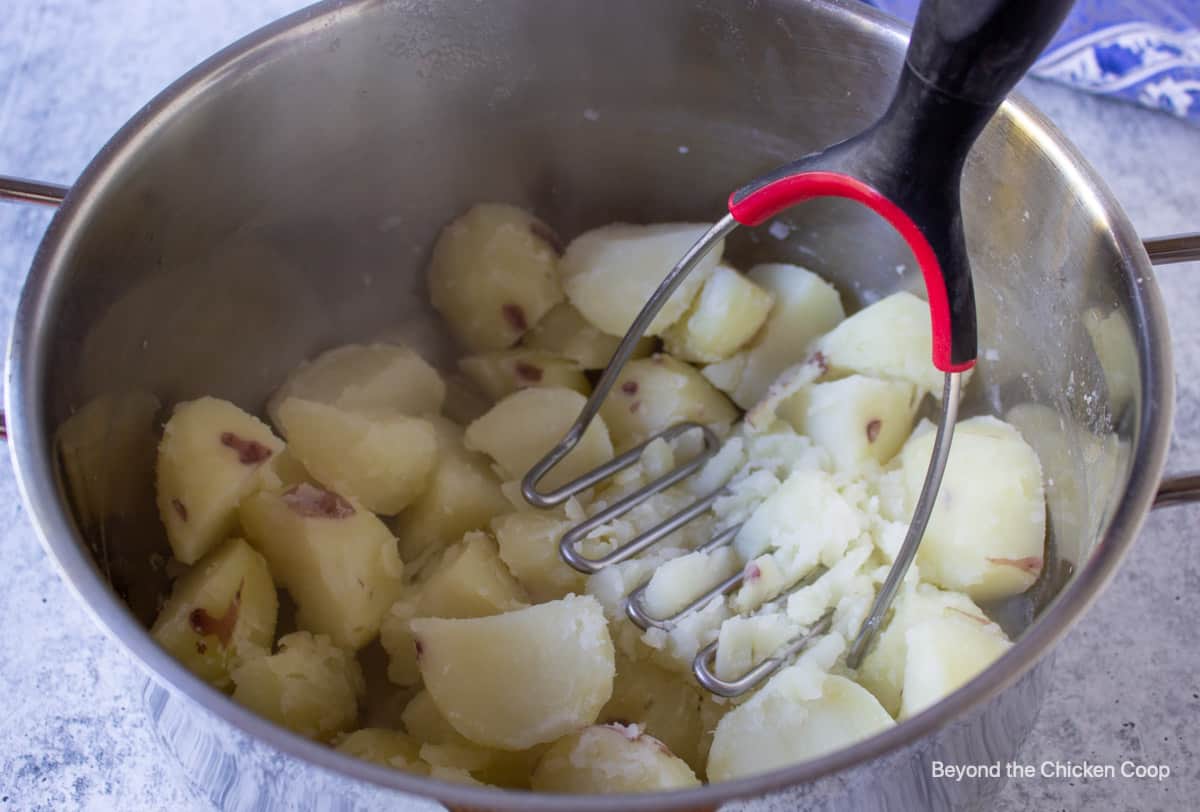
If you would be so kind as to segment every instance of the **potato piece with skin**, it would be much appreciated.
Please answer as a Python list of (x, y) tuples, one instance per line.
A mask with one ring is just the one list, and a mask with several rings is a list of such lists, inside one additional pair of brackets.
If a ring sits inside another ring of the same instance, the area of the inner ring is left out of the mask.
[(911, 383), (853, 375), (836, 381), (812, 384), (787, 400), (777, 409), (777, 414), (799, 432), (806, 435), (829, 452), (838, 471), (854, 471), (869, 459), (884, 464), (899, 451), (911, 433), (918, 400), (915, 388)]
[(586, 727), (559, 740), (543, 756), (532, 776), (531, 784), (535, 790), (552, 792), (601, 794), (629, 792), (646, 792), (699, 786), (700, 782), (686, 762), (676, 756), (660, 741), (645, 733), (636, 725), (609, 724)]
[(177, 405), (172, 416), (165, 426), (159, 447), (156, 468), (157, 505), (174, 557), (185, 564), (193, 564), (237, 529), (239, 501), (265, 483), (264, 474), (271, 470), (263, 465), (285, 447), (265, 424), (228, 401), (205, 397)]
[(277, 593), (265, 560), (242, 539), (230, 539), (208, 554), (175, 582), (171, 594), (151, 627), (151, 636), (196, 675), (220, 689), (230, 687), (230, 670), (243, 660), (269, 651), (274, 639), (278, 606)]
[(1012, 645), (994, 623), (959, 613), (948, 613), (939, 617), (926, 620), (906, 630), (907, 651), (902, 699), (899, 718), (903, 720), (931, 706), (955, 691), (1001, 656)]
[(708, 729), (703, 713), (704, 706), (712, 701), (690, 678), (666, 670), (644, 659), (633, 659), (618, 652), (616, 658), (616, 672), (612, 696), (599, 715), (597, 723), (634, 724), (666, 745), (698, 774), (702, 771), (707, 753), (705, 746), (705, 733)]
[(685, 361), (711, 363), (727, 358), (754, 337), (766, 320), (774, 301), (772, 294), (729, 266), (720, 264), (708, 279), (687, 313), (663, 334), (666, 350), (672, 355)]
[(363, 728), (340, 738), (335, 745), (336, 750), (370, 762), (417, 774), (428, 774), (429, 768), (420, 758), (420, 743), (411, 737), (399, 731), (383, 728)]
[(433, 427), (437, 444), (436, 460), (425, 491), (392, 522), (392, 527), (399, 541), (401, 557), (411, 563), (427, 550), (439, 548), (458, 540), (467, 532), (485, 528), (491, 518), (509, 510), (510, 506), (484, 455), (470, 451), (464, 446), (464, 430), (445, 418), (429, 415), (427, 419)]
[(352, 411), (385, 411), (409, 415), (419, 415), (439, 411), (445, 397), (446, 387), (437, 371), (413, 350), (405, 346), (379, 343), (368, 345), (347, 345), (329, 350), (299, 366), (269, 400), (267, 410), (273, 425), (283, 431), (278, 409), (288, 398), (296, 398), (322, 403)]
[(354, 725), (366, 689), (362, 672), (352, 653), (333, 644), (328, 637), (301, 631), (286, 635), (279, 640), (277, 653), (253, 658), (234, 669), (232, 679), (236, 687), (232, 698), (255, 712), (306, 737), (327, 741)]
[[(465, 435), (465, 445), (469, 449), (483, 452), (493, 459), (509, 479), (520, 479), (563, 437), (579, 415), (587, 399), (578, 393), (564, 388), (538, 388), (517, 391), (497, 403), (489, 412), (468, 426)], [(544, 490), (559, 487), (612, 458), (614, 449), (603, 417), (596, 417), (588, 428), (577, 446), (549, 472), (539, 485)]]
[(814, 339), (835, 327), (845, 316), (838, 292), (817, 275), (799, 266), (780, 263), (757, 265), (747, 273), (748, 279), (772, 295), (774, 303), (764, 325), (748, 346), (724, 361), (704, 367), (703, 373), (706, 378), (730, 397), (741, 408), (748, 409), (763, 398), (769, 387), (783, 371), (805, 360), (807, 347)]
[(700, 375), (693, 367), (665, 354), (657, 354), (649, 358), (632, 361), (625, 366), (599, 412), (609, 430), (616, 448), (623, 450), (678, 422), (693, 421), (701, 424), (730, 423), (737, 418), (737, 411), (727, 398)]
[(459, 360), (458, 364), (461, 371), (495, 402), (520, 389), (538, 387), (562, 387), (576, 391), (586, 396), (591, 393), (591, 386), (579, 365), (574, 362), (545, 351), (525, 349), (514, 349), (469, 356)]
[(836, 751), (891, 727), (895, 722), (870, 692), (848, 679), (834, 675), (825, 675), (814, 692), (810, 686), (793, 682), (789, 671), (782, 671), (749, 700), (725, 714), (717, 728), (708, 762), (709, 781), (721, 781), (768, 771)]
[(419, 618), (409, 624), (416, 640), (422, 679), (439, 710), (457, 731), (476, 743), (500, 749), (520, 750), (559, 738), (574, 729), (592, 723), (610, 697), (614, 673), (614, 650), (602, 609), (594, 597), (574, 596), (496, 616), (466, 620)]
[[(814, 351), (820, 352), (833, 372), (839, 374), (856, 373), (884, 379), (905, 381), (916, 386), (919, 393), (930, 393), (940, 401), (943, 392), (944, 374), (932, 364), (932, 337), (929, 304), (909, 292), (898, 292), (868, 306), (854, 314), (818, 340), (813, 347)], [(969, 369), (963, 373), (962, 384), (966, 385), (970, 373)]]
[(496, 542), (485, 533), (472, 531), (457, 545), (448, 549), (435, 571), (421, 587), (417, 615), (423, 617), (458, 618), (472, 618), (498, 614), (522, 608), (528, 605), (528, 595), (509, 571), (498, 555)]
[[(591, 325), (571, 304), (564, 302), (554, 307), (525, 336), (523, 344), (532, 349), (547, 351), (576, 362), (585, 370), (599, 370), (607, 366), (621, 341), (619, 337), (610, 335)], [(655, 347), (654, 338), (646, 336), (638, 341), (631, 357), (636, 359), (650, 355)]]
[[(890, 619), (878, 636), (875, 646), (868, 651), (859, 668), (857, 678), (860, 683), (873, 693), (890, 714), (896, 715), (900, 713), (908, 655), (907, 632), (926, 621), (957, 615), (982, 626), (989, 622), (981, 609), (967, 596), (959, 592), (943, 591), (930, 584), (921, 584), (901, 591)], [(993, 631), (1004, 637), (998, 626)]]
[[(671, 269), (709, 228), (709, 224), (668, 223), (651, 225), (614, 224), (591, 230), (575, 238), (567, 247), (560, 264), (564, 288), (569, 301), (592, 325), (613, 336), (620, 337), (625, 334), (648, 299)], [(683, 315), (719, 261), (725, 244), (721, 240), (693, 269), (667, 301), (648, 327), (646, 336), (660, 335)]]
[(583, 592), (585, 576), (565, 563), (559, 552), (559, 540), (573, 524), (560, 517), (539, 512), (525, 511), (500, 516), (492, 520), (491, 527), (498, 543), (500, 557), (535, 603), (562, 598), (570, 592)]
[(519, 207), (500, 204), (477, 204), (445, 227), (436, 241), (427, 275), (433, 307), (444, 317), (456, 338), (470, 351), (501, 350), (515, 344), (546, 312), (564, 299), (558, 273), (560, 252), (554, 232), (545, 224)]
[(368, 510), (385, 515), (395, 514), (414, 501), (424, 490), (436, 462), (437, 441), (434, 428), (428, 421), (395, 413), (353, 412), (313, 401), (290, 398), (279, 407), (279, 421), (289, 439), (289, 450), (322, 485), (363, 504)]
[[(1046, 512), (1041, 469), (1037, 455), (1013, 426), (987, 415), (957, 423), (944, 477), (930, 521), (916, 557), (923, 578), (943, 588), (960, 590), (976, 600), (996, 599), (1023, 592), (1035, 582), (1043, 566)], [(910, 441), (900, 453), (909, 511), (917, 500), (932, 451), (934, 436), (932, 431)]]
[(297, 623), (301, 628), (330, 636), (337, 645), (356, 650), (372, 640), (378, 633), (383, 616), (403, 592), (403, 565), (397, 553), (395, 540), (380, 520), (360, 505), (333, 492), (302, 483), (279, 493), (259, 492), (244, 501), (239, 514), (250, 543), (264, 555), (277, 582), (286, 588), (298, 606)]

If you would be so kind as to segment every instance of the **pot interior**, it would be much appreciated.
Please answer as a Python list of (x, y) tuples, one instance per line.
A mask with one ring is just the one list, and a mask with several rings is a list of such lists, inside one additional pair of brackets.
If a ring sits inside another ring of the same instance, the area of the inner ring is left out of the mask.
[[(853, 134), (881, 113), (903, 55), (903, 37), (881, 18), (834, 4), (788, 0), (730, 3), (719, 0), (564, 0), (554, 3), (422, 0), (399, 4), (368, 2), (326, 7), (232, 59), (220, 57), (163, 99), (97, 161), (38, 262), (44, 263), (44, 318), (37, 324), (44, 451), (53, 452), (56, 426), (98, 396), (119, 397), (91, 434), (96, 452), (83, 470), (64, 471), (63, 506), (90, 500), (76, 522), (98, 570), (147, 624), (166, 585), (167, 546), (155, 513), (151, 466), (156, 429), (177, 401), (212, 393), (261, 414), (267, 396), (298, 361), (337, 344), (395, 336), (411, 343), (445, 366), (457, 353), (427, 303), (422, 272), (438, 229), (474, 201), (505, 201), (529, 207), (566, 237), (611, 221), (714, 220), (732, 188), (775, 165)], [(1112, 216), (1088, 179), (1028, 115), (1007, 106), (973, 150), (963, 191), (964, 217), (978, 297), (982, 357), (964, 411), (1012, 416), (1042, 458), (1049, 495), (1051, 564), (1031, 593), (991, 609), (1012, 633), (1026, 626), (1087, 556), (1124, 488), (1142, 400), (1142, 376), (1132, 327), (1134, 270), (1114, 237)], [(769, 227), (737, 232), (726, 254), (741, 269), (761, 260), (796, 261), (836, 283), (849, 311), (897, 289), (923, 290), (909, 249), (875, 215), (849, 201), (817, 201), (795, 208)], [(133, 393), (151, 393), (162, 407), (132, 441), (122, 418)]]

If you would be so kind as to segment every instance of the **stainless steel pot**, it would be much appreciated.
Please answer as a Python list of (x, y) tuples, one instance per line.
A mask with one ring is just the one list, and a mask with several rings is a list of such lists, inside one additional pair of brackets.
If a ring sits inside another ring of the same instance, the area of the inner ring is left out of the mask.
[[(1195, 258), (1196, 237), (1143, 244), (1104, 186), (1048, 122), (1018, 99), (1006, 105), (972, 152), (963, 193), (969, 247), (975, 260), (984, 359), (966, 407), (989, 412), (1038, 403), (1060, 418), (1027, 430), (1059, 477), (1050, 503), (1054, 563), (1027, 599), (996, 608), (1014, 626), (1036, 618), (1004, 658), (941, 704), (873, 739), (805, 764), (693, 791), (619, 798), (530, 795), (448, 785), (360, 762), (276, 728), (202, 683), (155, 645), (145, 630), (166, 579), (151, 557), (166, 548), (156, 527), (150, 483), (115, 453), (100, 477), (127, 485), (138, 497), (98, 522), (74, 518), (58, 481), (55, 430), (76, 408), (105, 393), (149, 391), (166, 403), (212, 393), (256, 410), (290, 366), (327, 346), (395, 330), (444, 363), (452, 351), (422, 292), (421, 270), (437, 228), (472, 201), (505, 200), (530, 206), (567, 235), (607, 221), (716, 218), (729, 189), (772, 166), (855, 132), (880, 112), (904, 50), (904, 31), (866, 7), (830, 0), (607, 0), (490, 0), (331, 0), (281, 20), (220, 53), (175, 83), (119, 131), (70, 191), (4, 180), (7, 196), (63, 204), (47, 231), (22, 294), (8, 357), (7, 409), (14, 463), (30, 514), (48, 552), (99, 623), (154, 675), (149, 703), (165, 739), (210, 795), (225, 806), (352, 807), (364, 794), (321, 796), (316, 771), (289, 768), (278, 753), (377, 788), (439, 800), (453, 807), (514, 810), (707, 809), (736, 798), (772, 795), (782, 808), (857, 809), (964, 808), (992, 797), (1000, 781), (949, 782), (930, 779), (929, 762), (978, 763), (1013, 758), (1049, 686), (1050, 651), (1112, 575), (1152, 505), (1200, 497), (1200, 476), (1160, 483), (1174, 404), (1170, 344), (1150, 261)], [(795, 209), (775, 229), (750, 233), (729, 247), (735, 262), (789, 258), (830, 276), (852, 303), (920, 282), (906, 249), (875, 217), (845, 201), (821, 201)]]

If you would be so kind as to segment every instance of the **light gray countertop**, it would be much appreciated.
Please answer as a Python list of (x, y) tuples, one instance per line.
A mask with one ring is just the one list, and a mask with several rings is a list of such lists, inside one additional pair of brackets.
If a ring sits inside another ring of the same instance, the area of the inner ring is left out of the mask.
[[(1119, 575), (1057, 651), (1055, 690), (1018, 760), (1117, 763), (1124, 759), (1171, 766), (1167, 781), (1025, 779), (1008, 782), (999, 809), (1192, 809), (1200, 792), (1200, 638), (1194, 602), (1200, 597), (1200, 507), (1153, 513)], [(165, 759), (141, 704), (143, 674), (96, 626), (51, 568), (20, 503), (7, 456), (0, 464), (0, 547), (5, 565), (0, 571), (0, 682), (0, 809), (206, 809), (177, 770)], [(116, 129), (167, 83), (226, 43), (304, 4), (299, 0), (109, 0), (6, 0), (0, 18), (0, 172), (69, 184)], [(1200, 131), (1162, 115), (1029, 82), (1023, 90), (1067, 133), (1110, 185), (1144, 236), (1200, 230)], [(1174, 338), (1179, 397), (1170, 467), (1200, 467), (1200, 265), (1169, 266), (1157, 273), (1166, 300)], [(0, 204), (0, 322), (7, 330), (23, 277), (51, 214), (32, 208)]]

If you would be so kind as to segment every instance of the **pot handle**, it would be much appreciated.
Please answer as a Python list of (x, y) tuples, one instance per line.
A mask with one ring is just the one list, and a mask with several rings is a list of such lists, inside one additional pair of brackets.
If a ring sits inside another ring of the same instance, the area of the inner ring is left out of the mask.
[[(0, 175), (0, 199), (16, 202), (44, 204), (57, 207), (65, 197), (70, 188), (58, 185)], [(0, 440), (7, 440), (7, 431), (4, 413), (0, 409)]]
[[(0, 200), (58, 206), (67, 195), (69, 188), (59, 185), (0, 175)], [(1160, 265), (1200, 260), (1200, 233), (1146, 239), (1143, 244), (1152, 264)], [(1190, 503), (1200, 501), (1200, 471), (1166, 478), (1162, 481), (1154, 504), (1156, 508)], [(0, 439), (7, 439), (7, 434), (4, 413), (0, 409)]]
[[(1200, 261), (1200, 234), (1183, 234), (1145, 240), (1143, 244), (1152, 264), (1160, 265), (1192, 261)], [(1160, 484), (1153, 506), (1155, 508), (1189, 504), (1200, 501), (1200, 472), (1190, 472), (1164, 478)]]

